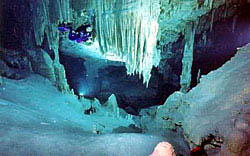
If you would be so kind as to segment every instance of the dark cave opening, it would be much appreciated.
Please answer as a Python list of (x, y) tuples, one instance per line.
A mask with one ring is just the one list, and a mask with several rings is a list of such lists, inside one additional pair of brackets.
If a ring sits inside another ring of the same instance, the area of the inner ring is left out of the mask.
[(165, 83), (163, 80), (163, 75), (158, 72), (158, 68), (153, 68), (151, 73), (152, 75), (147, 89), (146, 86), (138, 75), (134, 75), (130, 76), (126, 74), (126, 68), (123, 66), (118, 67), (116, 66), (109, 66), (99, 70), (99, 79), (101, 82), (101, 90), (97, 96), (102, 96), (102, 94), (115, 94), (117, 98), (118, 105), (129, 113), (134, 115), (138, 115), (140, 109), (145, 108), (152, 106), (164, 104), (167, 97), (173, 93), (175, 89), (176, 89), (174, 85)]
[(80, 84), (85, 82), (86, 80), (86, 75), (87, 77), (86, 71), (86, 67), (85, 69), (84, 62), (85, 60), (81, 58), (77, 58), (61, 54), (60, 50), (59, 53), (59, 57), (60, 63), (64, 65), (67, 81), (67, 82), (69, 85), (70, 89), (74, 89), (73, 90), (76, 95), (79, 95), (79, 88)]
[[(23, 46), (27, 46), (28, 43), (24, 42), (24, 35), (30, 35), (26, 33), (29, 31), (25, 29), (30, 29), (31, 27), (32, 21), (29, 20), (31, 16), (31, 10), (29, 9), (29, 5), (27, 5), (27, 2), (23, 0), (10, 0), (12, 1), (6, 0), (2, 0), (0, 4), (0, 46), (7, 49), (18, 50), (22, 50)], [(29, 10), (27, 12), (23, 11), (25, 10)]]
[(118, 105), (121, 109), (122, 108), (129, 113), (134, 115), (138, 115), (141, 108), (146, 108), (151, 106), (164, 104), (166, 98), (170, 95), (176, 90), (176, 86), (164, 82), (163, 75), (159, 73), (158, 68), (153, 68), (152, 73), (151, 71), (152, 76), (149, 83), (149, 87), (147, 89), (142, 79), (137, 75), (133, 75), (131, 76), (127, 75), (125, 66), (117, 66), (111, 65), (105, 66), (99, 69), (97, 77), (91, 77), (89, 80), (87, 72), (84, 62), (87, 61), (83, 58), (78, 58), (62, 54), (62, 52), (59, 52), (60, 63), (64, 65), (66, 76), (70, 89), (73, 89), (75, 94), (78, 95), (82, 94), (86, 97), (97, 98), (103, 105), (113, 93), (116, 96)]
[(196, 35), (195, 39), (194, 52), (194, 57), (192, 69), (192, 77), (191, 88), (195, 87), (199, 78), (197, 77), (200, 69), (200, 75), (205, 75), (212, 71), (217, 69), (231, 59), (236, 53), (238, 47), (241, 47), (250, 42), (250, 4), (246, 2), (246, 4), (239, 6), (234, 16), (218, 21), (213, 24), (213, 28), (212, 32), (206, 32), (207, 42), (204, 44), (199, 44), (199, 41), (201, 41), (203, 36), (201, 35)]

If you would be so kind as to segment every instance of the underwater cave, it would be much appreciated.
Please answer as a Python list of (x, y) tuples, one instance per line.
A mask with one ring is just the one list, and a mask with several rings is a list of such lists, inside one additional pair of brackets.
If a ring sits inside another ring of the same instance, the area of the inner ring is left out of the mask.
[(0, 155), (8, 156), (15, 155), (46, 155), (121, 156), (250, 156), (250, 29), (250, 0), (101, 0), (60, 0), (49, 1), (41, 0), (1, 0), (0, 6)]

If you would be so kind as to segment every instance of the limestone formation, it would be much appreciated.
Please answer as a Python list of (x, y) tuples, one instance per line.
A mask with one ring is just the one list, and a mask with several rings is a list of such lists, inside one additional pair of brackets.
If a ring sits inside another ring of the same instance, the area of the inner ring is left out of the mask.
[(109, 98), (105, 105), (106, 105), (106, 109), (107, 108), (109, 112), (112, 112), (110, 113), (114, 115), (112, 116), (118, 117), (116, 118), (120, 117), (120, 110), (118, 106), (116, 98), (114, 94), (112, 94)]
[(110, 1), (104, 0), (96, 0), (93, 5), (95, 6), (96, 10), (96, 23), (97, 36), (99, 43), (101, 51), (105, 54), (112, 53), (122, 59), (126, 63), (127, 73), (130, 74), (138, 73), (139, 75), (143, 75), (144, 83), (148, 84), (151, 75), (150, 73), (153, 65), (156, 66), (158, 65), (160, 59), (159, 52), (156, 48), (156, 44), (158, 31), (158, 17), (160, 13), (160, 5), (159, 0), (132, 0), (128, 1), (124, 0), (114, 0)]
[(248, 83), (249, 79), (249, 70), (250, 44), (242, 48), (239, 48), (238, 53), (233, 59), (217, 70), (210, 73), (208, 75), (201, 78), (201, 82), (187, 94), (180, 93), (182, 94), (175, 93), (171, 96), (168, 99), (164, 105), (158, 108), (155, 120), (158, 122), (158, 127), (162, 128), (173, 129), (173, 125), (182, 127), (191, 147), (193, 147), (192, 143), (199, 145), (202, 139), (210, 134), (223, 138), (224, 142), (220, 151), (219, 155), (233, 155), (231, 156), (249, 155), (249, 144), (250, 140), (249, 135), (250, 134), (249, 127), (249, 99), (250, 87)]
[(42, 49), (39, 49), (35, 50), (29, 50), (28, 52), (29, 58), (31, 62), (31, 66), (33, 71), (34, 72), (43, 76), (47, 78), (53, 83), (54, 83), (55, 85), (56, 81), (55, 73), (53, 65), (53, 61), (50, 57), (47, 52)]
[(190, 88), (191, 80), (191, 74), (193, 59), (193, 53), (194, 39), (196, 31), (197, 24), (191, 22), (184, 31), (185, 31), (185, 35), (184, 33), (185, 39), (185, 44), (182, 61), (182, 74), (180, 79), (181, 91), (185, 93), (186, 91), (187, 93)]

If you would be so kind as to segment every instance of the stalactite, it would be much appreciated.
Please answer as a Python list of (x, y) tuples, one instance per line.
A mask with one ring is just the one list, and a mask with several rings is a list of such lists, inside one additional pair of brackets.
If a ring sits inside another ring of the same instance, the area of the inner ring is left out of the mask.
[(212, 0), (205, 0), (204, 4), (207, 8), (208, 6), (208, 9), (212, 9), (213, 7), (213, 5), (214, 1)]
[(235, 15), (233, 18), (232, 28), (232, 32), (236, 31), (235, 30), (236, 25), (237, 23), (238, 15)]
[(213, 0), (210, 0), (209, 7), (209, 9), (212, 9), (213, 7)]
[(41, 45), (43, 40), (44, 40), (44, 33), (46, 25), (46, 23), (48, 20), (48, 18), (46, 12), (46, 3), (45, 3), (42, 1), (32, 1), (34, 2), (30, 2), (31, 8), (33, 11), (33, 25), (35, 41), (36, 45)]
[(204, 6), (208, 6), (209, 0), (205, 0), (204, 2)]
[(205, 31), (202, 36), (203, 44), (205, 47), (207, 44), (207, 35)]
[(191, 79), (191, 71), (193, 60), (193, 47), (195, 34), (197, 25), (195, 23), (191, 22), (191, 24), (187, 26), (186, 25), (185, 34), (185, 44), (182, 61), (182, 71), (180, 83), (181, 85), (181, 91), (185, 93), (190, 89)]
[(35, 39), (35, 41), (36, 45), (41, 46), (45, 36), (43, 35), (46, 33), (49, 48), (55, 52), (56, 58), (55, 60), (58, 60), (57, 53), (58, 55), (59, 35), (59, 34), (56, 27), (57, 27), (58, 22), (66, 21), (71, 21), (72, 19), (72, 10), (70, 7), (70, 0), (54, 0), (56, 1), (41, 0), (39, 1), (31, 0), (30, 5), (30, 6), (33, 11), (33, 28)]
[(210, 32), (214, 31), (213, 30), (213, 28), (214, 18), (215, 10), (212, 10), (212, 12), (210, 24)]
[(127, 73), (130, 74), (138, 73), (139, 75), (143, 75), (144, 83), (148, 83), (151, 76), (150, 73), (153, 65), (158, 65), (160, 59), (160, 55), (156, 48), (156, 39), (158, 31), (158, 24), (157, 20), (160, 13), (160, 9), (159, 0), (96, 0), (94, 4), (96, 11), (96, 24), (97, 36), (100, 46), (100, 48), (104, 55), (111, 52), (115, 55), (119, 57), (126, 63)]
[(70, 4), (71, 0), (52, 0), (54, 1), (46, 0), (30, 0), (29, 2), (30, 8), (32, 15), (31, 14), (32, 20), (32, 28), (28, 31), (31, 31), (31, 34), (34, 34), (34, 41), (32, 40), (33, 38), (29, 36), (25, 36), (26, 39), (24, 39), (25, 42), (30, 41), (28, 42), (30, 45), (34, 45), (33, 49), (34, 48), (42, 46), (45, 36), (47, 41), (46, 43), (50, 50), (54, 52), (53, 68), (56, 80), (56, 85), (58, 89), (62, 92), (71, 92), (69, 89), (66, 78), (64, 68), (60, 63), (59, 60), (59, 50), (58, 52), (59, 44), (59, 33), (57, 29), (58, 22), (62, 22), (63, 21), (68, 22), (71, 20), (72, 16), (72, 9)]

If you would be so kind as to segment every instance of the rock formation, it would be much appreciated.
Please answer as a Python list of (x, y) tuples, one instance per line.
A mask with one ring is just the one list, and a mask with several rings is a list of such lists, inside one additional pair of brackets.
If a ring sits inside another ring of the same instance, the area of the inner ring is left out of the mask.
[[(142, 126), (149, 131), (156, 128), (160, 131), (164, 131), (165, 128), (169, 129), (176, 130), (180, 127), (184, 129), (184, 134), (192, 147), (201, 143), (203, 138), (211, 134), (220, 138), (220, 139), (215, 140), (215, 144), (219, 143), (223, 143), (223, 144), (218, 155), (232, 155), (236, 156), (245, 155), (249, 155), (249, 145), (250, 141), (249, 134), (250, 125), (249, 120), (249, 98), (250, 94), (248, 80), (249, 82), (249, 69), (250, 45), (248, 45), (239, 49), (237, 54), (233, 59), (217, 70), (210, 73), (206, 76), (203, 76), (200, 83), (194, 88), (186, 94), (179, 92), (177, 92), (170, 96), (164, 105), (158, 107), (155, 115), (151, 117), (151, 122), (156, 122), (155, 127), (150, 127), (153, 125), (147, 123)], [(219, 147), (213, 146), (207, 146), (208, 154)]]

